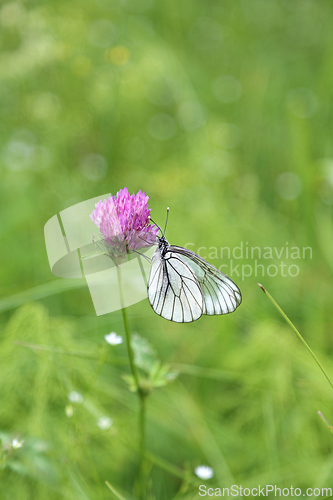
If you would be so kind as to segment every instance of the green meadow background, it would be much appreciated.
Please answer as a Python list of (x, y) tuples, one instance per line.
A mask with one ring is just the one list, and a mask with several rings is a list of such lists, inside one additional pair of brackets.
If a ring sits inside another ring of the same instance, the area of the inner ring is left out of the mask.
[[(231, 264), (226, 254), (221, 258), (220, 247), (240, 247), (301, 248), (301, 259), (278, 257), (256, 259), (266, 268), (244, 278), (233, 275), (243, 294), (243, 304), (230, 316), (205, 317), (191, 324), (175, 324), (157, 316), (146, 299), (128, 309), (131, 330), (152, 343), (163, 363), (180, 372), (176, 381), (154, 391), (148, 399), (147, 434), (148, 499), (197, 499), (200, 483), (212, 487), (273, 485), (298, 488), (333, 487), (333, 436), (317, 414), (318, 409), (333, 422), (332, 390), (310, 355), (256, 284), (260, 280), (292, 319), (333, 379), (333, 314), (332, 301), (333, 241), (332, 210), (333, 199), (332, 86), (333, 70), (333, 10), (331, 2), (311, 0), (191, 0), (160, 2), (156, 0), (2, 0), (0, 7), (0, 157), (1, 256), (0, 277), (0, 422), (1, 452), (0, 498), (6, 500), (105, 500), (117, 497), (105, 486), (106, 479), (125, 500), (136, 499), (138, 401), (121, 376), (129, 373), (125, 343), (112, 348), (103, 339), (111, 331), (124, 335), (121, 311), (96, 317), (88, 287), (80, 281), (57, 278), (51, 273), (45, 248), (43, 227), (49, 218), (71, 205), (127, 186), (131, 193), (142, 189), (148, 194), (153, 219), (163, 226), (169, 205), (168, 241), (178, 245), (193, 243), (191, 249), (217, 247), (218, 256), (200, 251), (215, 266)], [(204, 481), (194, 476), (194, 468), (202, 463), (214, 468), (214, 478)], [(267, 275), (267, 266), (282, 263), (288, 266), (274, 276)], [(232, 264), (254, 266), (254, 260), (244, 254)], [(84, 401), (71, 403), (67, 397), (72, 390), (81, 394)], [(102, 416), (113, 420), (106, 430), (97, 425)], [(24, 440), (23, 447), (13, 450), (10, 443), (13, 439)], [(288, 276), (289, 265), (298, 265), (298, 276)], [(302, 247), (312, 248), (302, 258)]]

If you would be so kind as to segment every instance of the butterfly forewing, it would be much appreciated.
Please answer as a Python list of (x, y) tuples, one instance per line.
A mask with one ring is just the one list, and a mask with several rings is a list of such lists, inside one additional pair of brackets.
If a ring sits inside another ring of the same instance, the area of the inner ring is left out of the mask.
[(196, 320), (202, 315), (203, 305), (203, 298), (201, 290), (194, 272), (182, 259), (182, 257), (168, 251), (163, 259), (159, 250), (157, 249), (152, 258), (152, 264), (148, 284), (148, 295), (149, 301), (155, 312), (166, 319), (178, 322), (191, 322)]
[(160, 262), (155, 257), (155, 256), (156, 251), (153, 256), (151, 266), (149, 280), (149, 286), (148, 291), (151, 296), (155, 297), (156, 292), (158, 287), (160, 275), (161, 268), (160, 267)]

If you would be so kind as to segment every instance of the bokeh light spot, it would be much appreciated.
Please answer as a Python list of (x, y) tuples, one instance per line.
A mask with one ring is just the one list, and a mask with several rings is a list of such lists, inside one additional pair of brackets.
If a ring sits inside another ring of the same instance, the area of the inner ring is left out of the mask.
[(15, 28), (21, 25), (25, 18), (26, 13), (22, 5), (18, 2), (9, 2), (2, 6), (0, 13), (0, 23), (3, 27), (10, 28)]
[(297, 198), (300, 194), (302, 190), (302, 184), (300, 178), (295, 174), (291, 172), (285, 172), (277, 177), (276, 182), (276, 190), (278, 194), (282, 199), (287, 200), (292, 200)]
[(135, 136), (134, 137), (126, 138), (123, 142), (122, 146), (124, 157), (130, 161), (134, 161), (139, 160), (142, 156), (145, 150), (145, 146), (143, 141), (139, 137)]
[(321, 199), (325, 204), (332, 206), (333, 204), (333, 158), (323, 158), (316, 162), (322, 174), (322, 178), (319, 187), (318, 192)]
[(104, 19), (100, 19), (91, 24), (88, 33), (88, 40), (90, 44), (96, 47), (101, 48), (106, 48), (113, 44), (117, 34), (117, 30), (115, 26), (109, 21)]
[(216, 21), (212, 18), (202, 17), (197, 20), (190, 30), (189, 35), (191, 41), (198, 49), (210, 51), (217, 48), (221, 45), (223, 38), (223, 34), (221, 25)]
[(176, 99), (179, 93), (176, 81), (164, 75), (163, 77), (159, 76), (149, 81), (145, 89), (146, 96), (149, 101), (153, 104), (160, 106), (168, 106), (172, 104)]
[(117, 66), (121, 66), (126, 64), (128, 61), (130, 57), (130, 53), (127, 47), (121, 46), (116, 46), (106, 50), (104, 54), (105, 60), (105, 61), (113, 64)]
[(202, 164), (202, 174), (206, 181), (211, 182), (217, 182), (223, 179), (229, 175), (231, 171), (231, 163), (228, 155), (221, 151), (220, 155), (217, 153), (213, 155), (207, 156), (204, 160)]
[(91, 72), (92, 64), (91, 60), (88, 57), (84, 56), (77, 56), (79, 57), (75, 58), (72, 64), (72, 72), (76, 75), (82, 77), (86, 76)]
[(252, 173), (248, 173), (240, 177), (238, 181), (238, 193), (242, 198), (247, 199), (252, 199), (256, 197), (258, 195), (259, 191), (260, 184), (259, 183), (259, 179), (257, 175)]
[(58, 114), (61, 108), (59, 97), (54, 94), (47, 92), (40, 94), (36, 96), (33, 102), (32, 109), (32, 113), (37, 119), (46, 120), (54, 119)]
[(108, 169), (108, 165), (106, 160), (103, 156), (96, 154), (90, 154), (85, 156), (80, 166), (80, 170), (84, 177), (89, 180), (94, 182), (98, 182), (104, 178), (106, 174)]
[(286, 102), (289, 109), (295, 116), (302, 118), (307, 118), (312, 116), (317, 110), (317, 99), (315, 95), (311, 89), (307, 88), (298, 88), (289, 91), (286, 97)]
[(238, 100), (241, 96), (242, 92), (242, 88), (241, 84), (238, 79), (237, 79), (231, 75), (222, 75), (215, 79), (212, 85), (212, 89), (215, 96), (220, 102), (225, 103), (232, 103)]
[(199, 102), (193, 101), (189, 101), (182, 103), (179, 107), (178, 114), (178, 118), (180, 123), (182, 127), (185, 131), (191, 131), (196, 129), (200, 127), (204, 124), (205, 119), (204, 114), (202, 107)]
[(170, 138), (174, 135), (176, 131), (176, 127), (175, 120), (170, 116), (166, 114), (156, 114), (150, 121), (148, 127), (149, 132), (152, 137), (158, 140), (166, 140)]
[(240, 132), (239, 128), (235, 125), (230, 123), (218, 123), (213, 126), (211, 132), (212, 140), (215, 145), (222, 148), (231, 149), (235, 148), (238, 144), (240, 140)]
[(57, 41), (53, 46), (53, 54), (55, 59), (60, 61), (68, 59), (72, 54), (72, 47), (68, 44), (62, 41)]
[(43, 146), (37, 146), (34, 148), (34, 152), (32, 160), (31, 168), (34, 170), (39, 171), (44, 170), (50, 167), (52, 160), (52, 158), (51, 153), (49, 149)]
[(145, 11), (151, 7), (153, 3), (153, 0), (123, 0), (123, 4), (124, 4), (127, 10), (136, 13), (140, 13)]
[(333, 158), (324, 158), (319, 161), (320, 167), (321, 170), (326, 180), (333, 186)]
[(32, 165), (35, 149), (36, 139), (34, 135), (30, 130), (22, 129), (15, 132), (12, 138), (5, 147), (2, 154), (4, 166), (9, 170), (17, 171), (30, 168)]
[(115, 75), (110, 66), (103, 65), (103, 67), (96, 70), (93, 74), (93, 78), (90, 84), (90, 91), (88, 97), (91, 104), (96, 108), (102, 111), (110, 110), (114, 104), (116, 95), (114, 90), (115, 88)]

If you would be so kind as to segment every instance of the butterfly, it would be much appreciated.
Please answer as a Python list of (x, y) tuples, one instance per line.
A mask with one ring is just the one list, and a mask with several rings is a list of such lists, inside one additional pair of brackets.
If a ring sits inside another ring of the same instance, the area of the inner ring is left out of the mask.
[(231, 313), (241, 304), (242, 296), (238, 286), (228, 277), (195, 253), (185, 248), (169, 244), (164, 235), (165, 229), (161, 237), (157, 237), (158, 245), (151, 259), (151, 266), (147, 289), (149, 302), (154, 311), (165, 319), (180, 323), (186, 323), (195, 321), (203, 315), (218, 315)]

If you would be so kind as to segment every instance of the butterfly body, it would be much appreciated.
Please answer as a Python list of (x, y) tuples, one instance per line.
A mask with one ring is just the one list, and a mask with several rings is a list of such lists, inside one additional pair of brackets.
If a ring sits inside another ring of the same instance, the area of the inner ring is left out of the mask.
[(162, 258), (164, 258), (165, 254), (167, 253), (169, 248), (170, 248), (170, 244), (169, 243), (164, 236), (160, 238), (158, 238), (158, 249), (160, 253)]
[(171, 245), (163, 235), (158, 241), (158, 245), (152, 257), (150, 274), (147, 288), (149, 302), (155, 312), (166, 319), (176, 322), (191, 322), (200, 318), (203, 314), (208, 315), (226, 314), (234, 311), (242, 301), (241, 292), (235, 283), (213, 266), (193, 252), (182, 247)]

